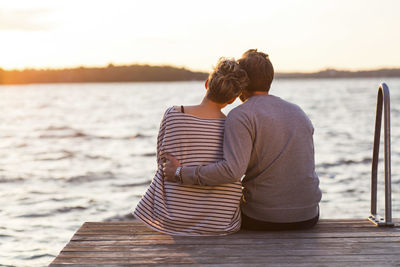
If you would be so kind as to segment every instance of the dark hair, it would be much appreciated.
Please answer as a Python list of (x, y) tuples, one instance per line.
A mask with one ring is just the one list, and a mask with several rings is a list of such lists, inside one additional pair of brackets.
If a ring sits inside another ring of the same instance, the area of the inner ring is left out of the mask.
[(242, 91), (247, 85), (248, 79), (247, 74), (244, 70), (240, 68), (239, 64), (233, 59), (220, 58), (216, 66), (213, 71), (209, 76), (208, 81), (208, 85), (207, 98), (217, 103), (223, 104), (229, 101), (233, 98), (239, 96)]
[(244, 89), (247, 91), (264, 91), (268, 92), (270, 88), (274, 75), (274, 69), (272, 64), (269, 59), (268, 55), (262, 52), (258, 52), (257, 49), (251, 49), (246, 51), (238, 61), (240, 67), (246, 71), (249, 79), (248, 86)]

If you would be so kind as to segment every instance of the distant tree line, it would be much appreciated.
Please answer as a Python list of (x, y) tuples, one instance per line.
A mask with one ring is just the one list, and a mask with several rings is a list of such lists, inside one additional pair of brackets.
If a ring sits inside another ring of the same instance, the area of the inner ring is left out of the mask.
[[(41, 83), (74, 83), (97, 82), (137, 82), (160, 81), (178, 81), (205, 80), (209, 74), (202, 72), (194, 72), (186, 69), (169, 66), (133, 65), (121, 66), (115, 66), (111, 64), (106, 67), (96, 67), (98, 68), (83, 67), (64, 69), (36, 69), (14, 70), (4, 70), (0, 68), (0, 84), (18, 84)], [(321, 71), (312, 73), (276, 73), (275, 78), (287, 79), (296, 78), (352, 78), (375, 77), (400, 77), (400, 69), (383, 69), (364, 71), (343, 71), (331, 69)]]
[(159, 81), (177, 81), (200, 80), (205, 80), (208, 76), (208, 74), (203, 72), (194, 72), (183, 68), (179, 68), (168, 66), (131, 65), (125, 66), (115, 66), (111, 64), (103, 68), (100, 67), (96, 68), (83, 67), (66, 69), (38, 69), (10, 70), (8, 71), (0, 69), (0, 84), (18, 84), (41, 83), (73, 83), (96, 82), (136, 82)]
[(400, 69), (398, 68), (396, 69), (382, 69), (363, 71), (343, 71), (332, 69), (327, 69), (322, 71), (311, 73), (276, 73), (275, 78), (287, 78), (285, 79), (293, 78), (367, 78), (400, 77)]

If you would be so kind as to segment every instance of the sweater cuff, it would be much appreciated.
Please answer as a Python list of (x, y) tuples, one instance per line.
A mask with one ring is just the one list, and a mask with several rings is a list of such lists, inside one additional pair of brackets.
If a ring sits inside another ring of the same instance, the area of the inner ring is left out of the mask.
[(196, 185), (196, 181), (195, 178), (194, 178), (197, 167), (198, 166), (183, 166), (181, 172), (182, 170), (182, 181), (184, 185)]

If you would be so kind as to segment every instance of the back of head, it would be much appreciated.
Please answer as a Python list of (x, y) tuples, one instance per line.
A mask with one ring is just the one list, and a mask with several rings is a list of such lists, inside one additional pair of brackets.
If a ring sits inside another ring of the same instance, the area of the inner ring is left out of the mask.
[(262, 52), (258, 52), (257, 49), (250, 49), (243, 54), (241, 59), (238, 60), (240, 67), (246, 71), (249, 78), (248, 86), (244, 89), (250, 92), (259, 91), (263, 91), (268, 92), (270, 88), (274, 75), (274, 71), (272, 63), (269, 59), (268, 55)]
[(247, 74), (239, 65), (236, 61), (232, 59), (220, 58), (216, 66), (213, 71), (209, 76), (208, 81), (208, 85), (207, 98), (217, 103), (223, 104), (228, 102), (239, 95), (242, 91), (247, 85), (248, 79)]

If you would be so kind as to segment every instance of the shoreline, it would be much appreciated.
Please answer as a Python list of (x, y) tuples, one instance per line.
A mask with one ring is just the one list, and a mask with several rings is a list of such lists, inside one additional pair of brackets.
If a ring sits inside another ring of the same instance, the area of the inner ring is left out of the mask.
[[(133, 65), (123, 66), (116, 66), (110, 65), (106, 67), (99, 67), (95, 68), (81, 67), (65, 69), (35, 69), (13, 70), (4, 70), (0, 68), (0, 85), (39, 84), (56, 83), (54, 84), (67, 83), (113, 83), (136, 82), (169, 82), (192, 81), (205, 81), (209, 74), (205, 72), (196, 71), (192, 71), (188, 69), (169, 66)], [(382, 69), (350, 71), (331, 69), (327, 69), (315, 72), (305, 73), (307, 72), (292, 72), (288, 73), (280, 72), (275, 72), (275, 79), (283, 79), (287, 80), (298, 79), (335, 79), (374, 78), (378, 79), (387, 78), (400, 78), (400, 68), (380, 68)]]
[[(169, 80), (163, 81), (159, 80), (155, 81), (64, 81), (42, 82), (20, 83), (0, 83), (0, 87), (5, 86), (13, 86), (36, 85), (48, 85), (55, 84), (53, 85), (72, 84), (76, 85), (79, 84), (129, 84), (131, 83), (136, 84), (167, 83), (182, 83), (199, 82), (203, 82), (206, 80), (197, 79), (199, 80)], [(372, 77), (275, 77), (274, 80), (284, 81), (305, 80), (303, 81), (312, 80), (329, 80), (333, 81), (338, 80), (343, 80), (366, 79), (364, 80), (373, 79), (381, 80), (390, 79), (400, 79), (400, 76), (376, 76)]]

